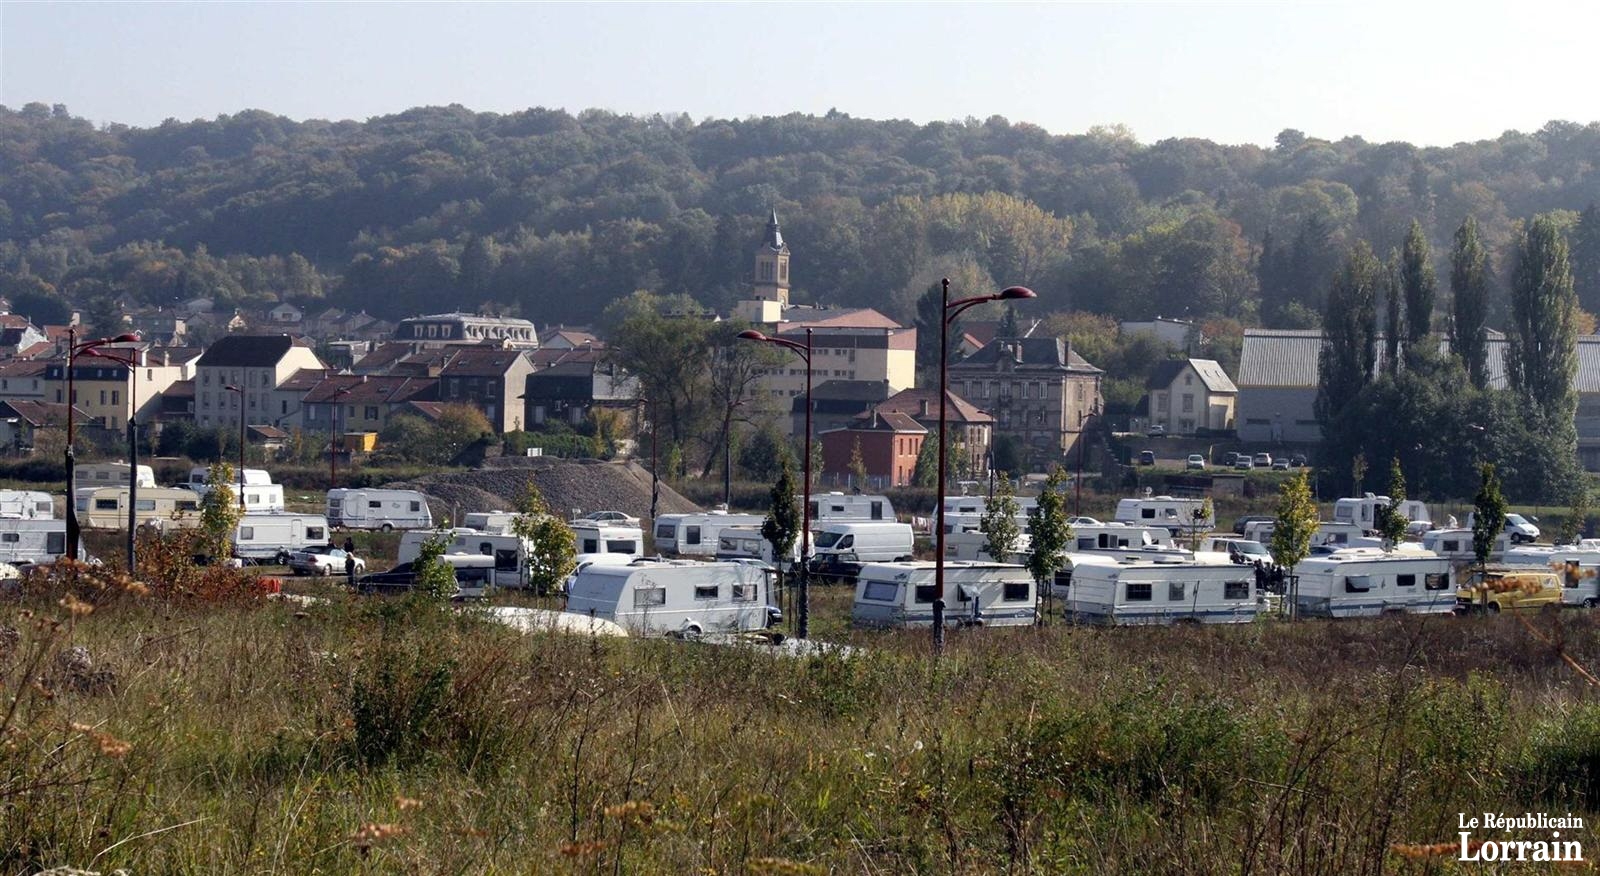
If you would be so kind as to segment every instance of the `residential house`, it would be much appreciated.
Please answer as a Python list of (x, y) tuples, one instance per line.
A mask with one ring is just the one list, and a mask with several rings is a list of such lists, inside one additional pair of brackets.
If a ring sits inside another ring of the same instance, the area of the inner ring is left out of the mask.
[[(67, 405), (29, 399), (8, 399), (0, 402), (0, 448), (18, 452), (34, 447), (39, 431), (65, 428), (67, 415)], [(86, 413), (80, 409), (74, 412), (75, 419), (89, 425), (91, 421)]]
[(1005, 436), (1018, 441), (1025, 458), (1034, 469), (1041, 470), (1075, 450), (1084, 433), (1094, 426), (1091, 419), (1102, 409), (1101, 382), (1103, 371), (1087, 362), (1059, 338), (1003, 338), (998, 338), (964, 360), (949, 366), (948, 389), (995, 417), (993, 433), (996, 439)]
[(519, 350), (537, 349), (539, 342), (534, 324), (527, 320), (508, 317), (483, 316), (458, 312), (450, 312), (414, 317), (402, 320), (395, 330), (393, 339), (428, 346), (457, 345), (489, 345)]
[(134, 330), (138, 332), (143, 339), (162, 346), (172, 346), (187, 343), (188, 327), (186, 318), (175, 311), (167, 310), (158, 310), (150, 313), (134, 317), (132, 323)]
[(303, 396), (304, 415), (303, 426), (307, 431), (344, 433), (359, 432), (380, 432), (402, 408), (414, 401), (430, 401), (437, 398), (438, 379), (426, 377), (329, 374), (316, 382)]
[(1181, 320), (1163, 318), (1158, 316), (1152, 320), (1144, 321), (1122, 321), (1119, 325), (1120, 335), (1127, 336), (1138, 334), (1149, 334), (1157, 340), (1179, 350), (1187, 350), (1205, 344), (1205, 339), (1192, 322)]
[(303, 320), (303, 329), (306, 333), (316, 337), (325, 338), (338, 338), (343, 322), (348, 316), (342, 309), (331, 307), (318, 312), (315, 316), (309, 316)]
[(289, 431), (307, 428), (304, 421), (306, 414), (304, 407), (304, 397), (325, 378), (334, 373), (331, 369), (315, 368), (305, 368), (295, 372), (275, 387), (267, 399), (263, 418), (257, 421), (264, 425), (271, 425)]
[(41, 359), (18, 359), (0, 363), (0, 399), (9, 400), (28, 400), (45, 401), (47, 396), (47, 380), (46, 375), (49, 361)]
[(268, 320), (274, 324), (283, 325), (298, 325), (303, 322), (305, 314), (301, 308), (289, 302), (282, 302), (267, 311)]
[(1186, 359), (1158, 363), (1147, 383), (1149, 398), (1149, 424), (1162, 426), (1170, 435), (1225, 432), (1233, 429), (1238, 390), (1218, 362), (1205, 359)]
[(639, 395), (639, 383), (608, 358), (603, 351), (590, 348), (561, 350), (544, 347), (529, 356), (537, 370), (527, 376), (524, 397), (524, 423), (531, 427), (553, 420), (561, 420), (574, 425), (583, 422), (593, 407), (626, 408), (632, 406)]
[[(888, 398), (890, 394), (886, 381), (828, 379), (814, 384), (812, 391), (812, 433), (843, 427)], [(791, 400), (791, 435), (804, 437), (806, 397), (803, 392)]]
[[(777, 324), (769, 334), (801, 344), (806, 343), (806, 329), (811, 329), (813, 392), (816, 385), (828, 380), (886, 382), (890, 394), (911, 387), (915, 382), (916, 328), (901, 326), (890, 318), (870, 308), (842, 309), (792, 307), (785, 312), (786, 321)], [(804, 394), (806, 382), (806, 364), (797, 356), (787, 356), (783, 362), (762, 376), (762, 385), (773, 398), (790, 399)]]
[(335, 340), (327, 343), (325, 357), (331, 367), (340, 370), (350, 370), (374, 348), (373, 342), (366, 340)]
[(246, 441), (252, 446), (256, 446), (268, 452), (275, 452), (282, 449), (290, 437), (290, 433), (278, 427), (265, 425), (248, 425), (246, 432)]
[(547, 330), (539, 336), (540, 349), (568, 350), (581, 349), (586, 347), (601, 348), (605, 345), (596, 335), (584, 330), (557, 327)]
[(13, 358), (26, 355), (34, 351), (37, 346), (47, 341), (47, 336), (25, 316), (7, 313), (0, 313), (0, 358)]
[(482, 411), (497, 431), (503, 433), (520, 429), (525, 415), (522, 397), (526, 389), (528, 376), (534, 370), (523, 350), (463, 346), (456, 349), (440, 373), (438, 400), (445, 403), (463, 403), (472, 405)]
[[(844, 427), (824, 431), (819, 436), (822, 448), (823, 477), (859, 489), (882, 489), (910, 485), (914, 477), (916, 461), (929, 431), (908, 415), (894, 412), (883, 414), (872, 411)], [(869, 480), (868, 484), (852, 483), (851, 463), (857, 448)]]
[[(161, 395), (175, 382), (194, 377), (199, 352), (182, 348), (160, 348), (147, 341), (107, 345), (97, 348), (98, 355), (78, 355), (73, 359), (72, 375), (74, 402), (78, 409), (87, 412), (90, 420), (113, 432), (123, 429), (132, 416), (148, 424), (160, 408)], [(66, 360), (62, 358), (46, 362), (45, 380), (50, 399), (59, 404), (66, 403), (67, 387)], [(137, 363), (134, 369), (126, 368), (125, 362)]]
[[(327, 368), (309, 347), (298, 343), (288, 335), (240, 335), (223, 336), (213, 344), (198, 361), (196, 372), (196, 423), (204, 429), (237, 424), (242, 410), (247, 423), (271, 423), (275, 416), (272, 405), (277, 398), (277, 387), (300, 369), (323, 369)], [(228, 390), (229, 386), (237, 387), (238, 391)]]
[(375, 374), (402, 375), (420, 377), (437, 377), (453, 353), (454, 348), (440, 348), (420, 349), (413, 344), (391, 341), (378, 344), (352, 366), (351, 371), (358, 374)]
[(1321, 432), (1314, 408), (1318, 385), (1318, 364), (1323, 334), (1318, 330), (1246, 329), (1243, 336), (1237, 381), (1236, 432), (1242, 442), (1257, 444), (1313, 444), (1321, 441)]
[[(965, 468), (967, 472), (980, 473), (986, 471), (988, 455), (991, 446), (994, 417), (953, 392), (947, 392), (945, 419), (947, 437), (953, 447), (958, 445), (964, 451), (961, 461), (952, 456), (950, 465)], [(915, 388), (902, 391), (875, 406), (879, 414), (898, 413), (909, 415), (928, 430), (929, 440), (937, 440), (939, 421), (938, 393), (936, 389)]]
[(156, 412), (156, 418), (160, 423), (177, 422), (193, 422), (195, 418), (195, 380), (190, 379), (173, 382), (161, 396), (160, 404)]

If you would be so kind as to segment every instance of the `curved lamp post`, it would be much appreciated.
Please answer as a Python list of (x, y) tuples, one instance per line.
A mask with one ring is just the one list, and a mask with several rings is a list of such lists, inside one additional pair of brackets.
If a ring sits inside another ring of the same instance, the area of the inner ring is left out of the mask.
[[(97, 348), (108, 344), (136, 342), (141, 339), (134, 333), (127, 333), (113, 337), (97, 338), (80, 343), (76, 341), (76, 328), (69, 328), (66, 361), (67, 393), (65, 467), (66, 489), (66, 555), (76, 560), (80, 554), (80, 531), (75, 508), (75, 488), (74, 413), (75, 404), (74, 363), (78, 355), (89, 354)], [(130, 485), (136, 478), (136, 471), (130, 467)]]
[(797, 599), (798, 603), (796, 633), (798, 639), (808, 638), (809, 618), (808, 586), (810, 553), (809, 525), (810, 521), (809, 508), (811, 484), (812, 328), (806, 327), (806, 339), (803, 344), (789, 339), (768, 336), (757, 330), (742, 331), (736, 336), (740, 339), (774, 344), (797, 353), (804, 361), (806, 372), (805, 404), (802, 515), (802, 530), (800, 534), (800, 569)]
[(942, 617), (944, 586), (945, 548), (945, 499), (947, 472), (947, 451), (946, 426), (948, 351), (949, 328), (954, 319), (967, 309), (990, 301), (1032, 299), (1038, 297), (1033, 290), (1020, 286), (1011, 286), (993, 294), (963, 298), (952, 302), (949, 298), (950, 281), (946, 278), (941, 281), (943, 316), (940, 334), (938, 460), (938, 478), (936, 502), (936, 573), (935, 622), (933, 626), (933, 646), (936, 655), (942, 650), (943, 641)]
[(231, 384), (223, 386), (225, 390), (238, 394), (240, 408), (239, 431), (239, 439), (238, 496), (238, 502), (241, 513), (246, 512), (245, 489), (245, 441), (246, 437), (245, 404), (245, 392), (242, 386)]

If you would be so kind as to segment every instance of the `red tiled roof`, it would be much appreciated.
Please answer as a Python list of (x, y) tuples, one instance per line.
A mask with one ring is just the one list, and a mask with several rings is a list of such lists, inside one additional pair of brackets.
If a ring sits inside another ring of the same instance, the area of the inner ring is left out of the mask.
[(44, 359), (26, 359), (18, 358), (0, 364), (0, 376), (11, 378), (44, 377), (43, 376), (50, 362)]
[(414, 401), (406, 402), (406, 404), (400, 413), (408, 413), (420, 416), (430, 421), (437, 420), (442, 411), (443, 403), (431, 401)]
[(304, 395), (303, 404), (317, 404), (337, 402), (349, 404), (387, 403), (392, 404), (423, 398), (436, 390), (438, 381), (432, 378), (423, 378), (395, 375), (333, 375), (321, 380)]
[[(903, 390), (876, 406), (881, 415), (895, 411), (919, 419), (930, 416), (936, 424), (938, 415), (938, 392), (930, 388), (913, 388)], [(953, 392), (946, 392), (946, 417), (948, 422), (975, 424), (989, 424), (995, 422), (993, 417)], [(927, 414), (923, 413), (923, 403), (927, 404)]]

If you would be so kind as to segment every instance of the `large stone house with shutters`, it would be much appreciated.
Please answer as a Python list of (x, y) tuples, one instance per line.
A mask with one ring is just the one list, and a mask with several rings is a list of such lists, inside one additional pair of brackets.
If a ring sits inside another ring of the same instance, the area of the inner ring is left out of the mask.
[(1061, 338), (997, 338), (964, 360), (949, 366), (949, 390), (994, 417), (993, 432), (995, 438), (1008, 437), (1018, 441), (1029, 466), (1037, 471), (1075, 451), (1083, 435), (1094, 428), (1094, 418), (1102, 410), (1101, 381), (1104, 372), (1079, 356)]

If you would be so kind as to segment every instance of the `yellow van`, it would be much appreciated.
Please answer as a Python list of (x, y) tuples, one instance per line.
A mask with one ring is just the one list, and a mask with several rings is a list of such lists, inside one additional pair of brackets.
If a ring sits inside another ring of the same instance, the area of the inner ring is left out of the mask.
[(1480, 572), (1473, 570), (1467, 574), (1467, 584), (1457, 591), (1457, 613), (1482, 612), (1559, 610), (1563, 603), (1562, 578), (1553, 571), (1532, 569), (1490, 569)]

